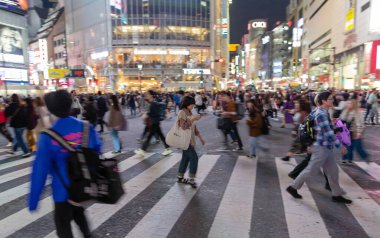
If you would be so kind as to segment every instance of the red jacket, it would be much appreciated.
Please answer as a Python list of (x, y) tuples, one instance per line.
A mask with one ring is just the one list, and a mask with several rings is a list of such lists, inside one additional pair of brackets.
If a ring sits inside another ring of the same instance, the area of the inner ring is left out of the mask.
[(2, 124), (6, 122), (6, 119), (4, 111), (0, 111), (0, 124)]

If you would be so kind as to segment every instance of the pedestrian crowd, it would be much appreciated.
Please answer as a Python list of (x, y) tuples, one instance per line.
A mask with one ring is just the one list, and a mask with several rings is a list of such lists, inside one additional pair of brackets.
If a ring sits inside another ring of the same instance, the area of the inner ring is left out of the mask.
[[(34, 159), (29, 207), (31, 211), (36, 210), (48, 174), (52, 175), (52, 188), (55, 205), (55, 220), (58, 237), (72, 237), (70, 221), (75, 220), (85, 237), (91, 237), (82, 205), (70, 200), (71, 189), (66, 187), (70, 184), (68, 165), (66, 159), (69, 152), (58, 143), (42, 133), (49, 128), (61, 136), (75, 149), (81, 149), (85, 140), (88, 147), (100, 154), (102, 143), (99, 134), (103, 133), (107, 127), (111, 135), (113, 147), (113, 154), (121, 154), (124, 144), (119, 135), (119, 131), (127, 131), (129, 118), (138, 117), (145, 125), (139, 140), (142, 148), (135, 150), (135, 154), (144, 157), (153, 141), (161, 142), (164, 147), (162, 155), (167, 156), (173, 152), (171, 148), (182, 148), (182, 156), (177, 177), (179, 183), (188, 184), (195, 188), (197, 184), (195, 179), (198, 167), (198, 154), (196, 150), (197, 137), (203, 146), (206, 142), (196, 124), (205, 113), (211, 112), (217, 117), (216, 126), (223, 135), (224, 149), (244, 153), (244, 144), (247, 144), (247, 157), (253, 159), (257, 157), (259, 149), (265, 153), (269, 150), (263, 141), (273, 128), (273, 121), (281, 121), (280, 128), (290, 127), (293, 141), (287, 153), (281, 160), (288, 161), (295, 155), (305, 155), (304, 159), (289, 175), (294, 180), (286, 190), (296, 199), (302, 198), (298, 191), (307, 179), (318, 174), (322, 168), (326, 182), (325, 188), (332, 191), (332, 201), (349, 204), (353, 201), (343, 197), (345, 191), (339, 185), (338, 176), (339, 172), (335, 155), (336, 150), (340, 151), (341, 163), (353, 163), (353, 152), (357, 151), (362, 160), (369, 162), (370, 158), (363, 145), (362, 141), (365, 125), (379, 125), (378, 112), (379, 92), (374, 89), (369, 91), (343, 91), (331, 90), (319, 92), (313, 91), (298, 92), (294, 91), (259, 91), (243, 90), (195, 93), (181, 91), (170, 93), (160, 93), (150, 90), (144, 93), (110, 94), (96, 94), (77, 95), (76, 91), (69, 92), (62, 90), (46, 94), (43, 98), (21, 97), (15, 94), (8, 98), (0, 98), (0, 131), (9, 143), (10, 153), (15, 153), (20, 146), (24, 159), (35, 153), (37, 158)], [(243, 120), (250, 140), (245, 143), (240, 137), (238, 123)], [(165, 135), (161, 128), (161, 121), (176, 118), (170, 131)], [(88, 131), (84, 133), (84, 120), (89, 124)], [(184, 176), (189, 168), (189, 178)]]

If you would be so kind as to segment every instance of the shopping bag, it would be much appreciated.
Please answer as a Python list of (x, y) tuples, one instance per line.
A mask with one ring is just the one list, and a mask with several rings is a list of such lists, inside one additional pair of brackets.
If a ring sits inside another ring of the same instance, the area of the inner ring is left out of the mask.
[(172, 127), (167, 134), (166, 138), (165, 140), (168, 145), (172, 147), (184, 150), (187, 150), (190, 144), (191, 136), (191, 128), (185, 130), (180, 127), (178, 119), (177, 119), (175, 123)]

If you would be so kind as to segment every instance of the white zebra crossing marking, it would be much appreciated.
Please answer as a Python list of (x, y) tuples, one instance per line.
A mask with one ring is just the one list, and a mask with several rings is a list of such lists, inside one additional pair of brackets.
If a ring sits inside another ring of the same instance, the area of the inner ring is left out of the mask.
[(5, 174), (1, 176), (0, 177), (0, 184), (2, 184), (15, 179), (28, 175), (31, 173), (31, 167), (29, 167), (20, 170)]
[[(22, 184), (11, 189), (9, 189), (1, 193), (0, 200), (0, 206), (1, 206), (17, 198), (25, 195), (29, 192), (30, 186), (30, 182), (29, 182)], [(120, 173), (135, 165), (145, 159), (149, 158), (152, 154), (153, 153), (146, 154), (146, 157), (142, 160), (141, 157), (135, 155), (131, 157), (124, 160), (118, 164), (119, 169)], [(45, 185), (50, 185), (51, 181), (49, 180), (48, 180)]]
[(366, 172), (378, 181), (380, 181), (380, 166), (377, 164), (373, 162), (370, 162), (368, 165), (367, 162), (355, 162), (356, 166), (357, 165)]
[[(179, 184), (175, 184), (134, 228), (126, 237), (150, 237), (159, 236), (166, 237), (178, 219), (197, 191), (196, 189), (192, 189), (189, 185), (185, 187)], [(199, 169), (197, 174), (199, 186), (203, 182), (217, 161), (220, 156), (214, 155), (203, 155), (199, 161)], [(164, 215), (165, 219), (161, 219)]]
[[(38, 211), (31, 214), (27, 207), (14, 214), (5, 218), (0, 221), (0, 227), (3, 227), (0, 231), (0, 237), (5, 237), (21, 229), (31, 223), (47, 214), (53, 210), (52, 204), (53, 202), (51, 196), (49, 196), (40, 201), (39, 207)], [(119, 168), (121, 172), (129, 168), (147, 158), (153, 154), (148, 154), (143, 160), (140, 156), (135, 155), (127, 159), (120, 163)], [(29, 182), (26, 190), (26, 194), (29, 190)], [(26, 187), (23, 186), (21, 187), (16, 188), (21, 190)], [(6, 201), (5, 198), (0, 201), (2, 202)], [(15, 194), (13, 190), (12, 194)]]
[(310, 191), (306, 184), (301, 188), (300, 192), (304, 198), (296, 200), (287, 193), (286, 188), (290, 185), (291, 181), (287, 174), (297, 165), (296, 161), (292, 158), (289, 163), (283, 162), (280, 158), (276, 158), (276, 164), (283, 202), (284, 205), (285, 215), (289, 233), (289, 237), (296, 238), (330, 237), (323, 219), (320, 215), (319, 211)]
[(240, 238), (249, 237), (250, 230), (254, 196), (255, 185), (256, 183), (257, 159), (249, 159), (244, 156), (239, 156), (218, 210), (208, 236), (210, 238)]
[(0, 171), (16, 166), (23, 164), (28, 163), (34, 160), (34, 156), (32, 157), (27, 158), (14, 161), (10, 162), (0, 165)]
[[(176, 153), (169, 157), (165, 158), (140, 174), (123, 185), (126, 191), (126, 195), (121, 198), (118, 203), (113, 205), (105, 204), (94, 204), (85, 210), (88, 218), (89, 216), (89, 223), (91, 230), (94, 230), (107, 220), (119, 210), (125, 206), (129, 202), (148, 187), (152, 183), (161, 176), (167, 171), (180, 161), (182, 155)], [(77, 226), (73, 226), (73, 233), (74, 237), (81, 237), (82, 235)], [(56, 232), (54, 231), (45, 237), (46, 238), (56, 237)]]
[(371, 238), (379, 237), (380, 231), (380, 207), (358, 184), (339, 167), (339, 178), (340, 184), (347, 192), (348, 197), (353, 200), (352, 204), (347, 206), (355, 218), (359, 223), (367, 234)]

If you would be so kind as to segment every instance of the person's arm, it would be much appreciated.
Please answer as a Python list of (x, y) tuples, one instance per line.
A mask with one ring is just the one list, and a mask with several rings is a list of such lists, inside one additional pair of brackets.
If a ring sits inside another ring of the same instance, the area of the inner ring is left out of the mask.
[(40, 198), (42, 192), (45, 185), (46, 180), (49, 170), (51, 166), (51, 156), (52, 154), (49, 148), (51, 147), (51, 138), (44, 134), (41, 134), (39, 139), (38, 148), (35, 160), (34, 160), (32, 169), (30, 191), (28, 205), (30, 211), (36, 211)]

